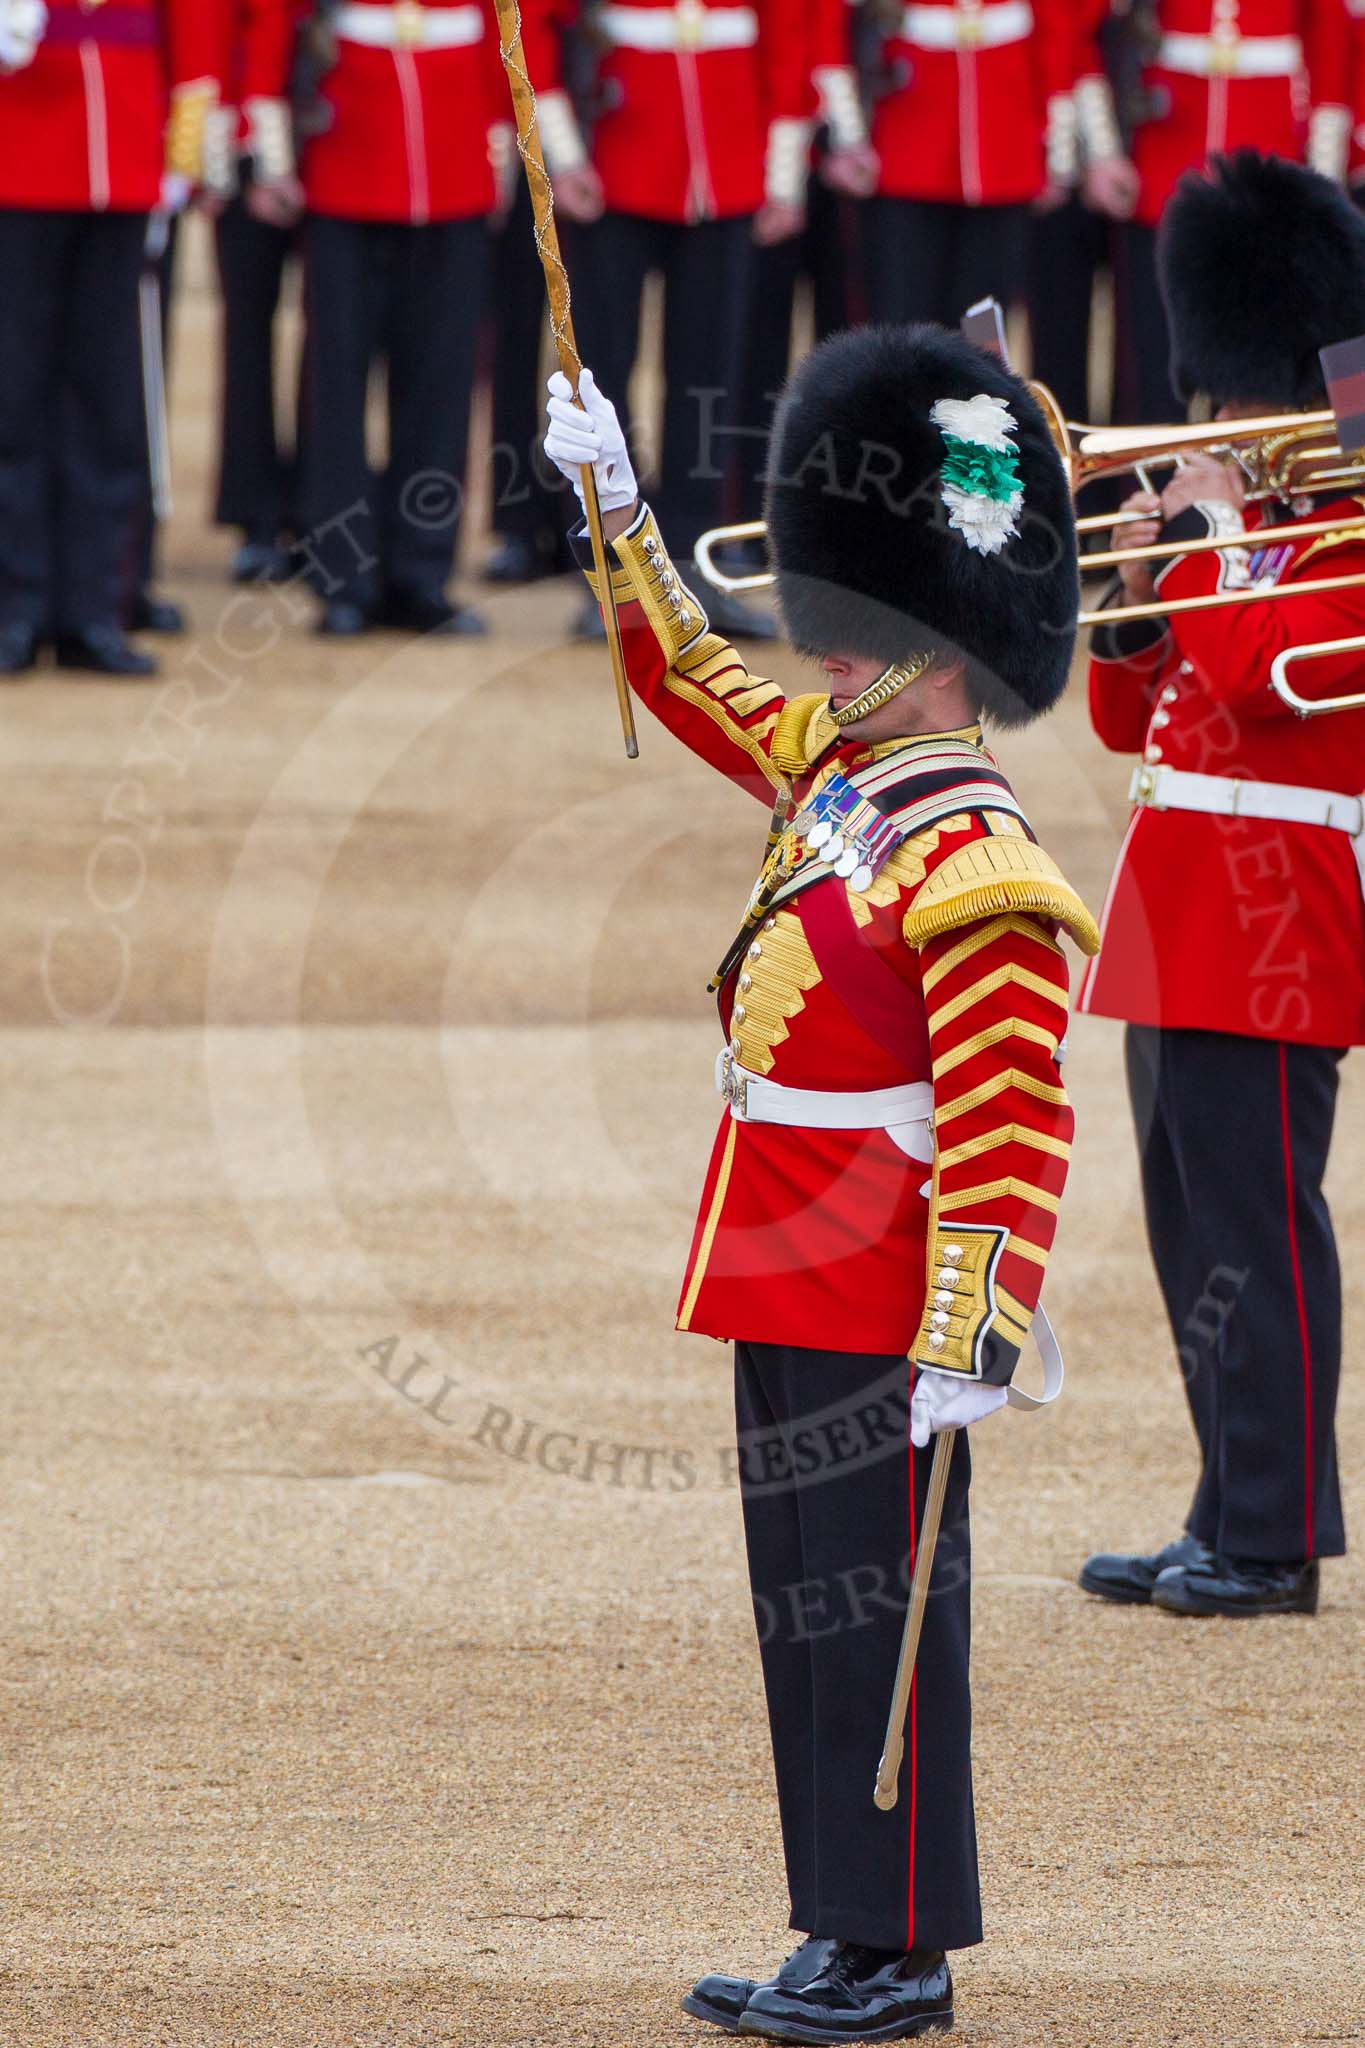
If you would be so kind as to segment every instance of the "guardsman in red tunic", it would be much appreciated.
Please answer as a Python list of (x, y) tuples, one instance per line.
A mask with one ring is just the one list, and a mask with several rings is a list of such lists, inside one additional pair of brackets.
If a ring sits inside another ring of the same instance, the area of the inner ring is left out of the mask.
[(547, 450), (568, 476), (592, 460), (605, 506), (629, 672), (642, 701), (694, 751), (775, 812), (768, 859), (717, 978), (725, 1039), (716, 1074), (724, 1105), (677, 1312), (680, 1328), (735, 1342), (740, 1484), (771, 1725), (793, 1924), (808, 1939), (769, 1981), (705, 1977), (685, 2009), (726, 2029), (798, 2043), (899, 2039), (952, 2017), (946, 1951), (981, 1940), (970, 1774), (968, 1452), (965, 1428), (954, 1444), (946, 1527), (915, 1679), (902, 1794), (890, 1813), (871, 1803), (935, 1430), (974, 1422), (1001, 1406), (1038, 1303), (1067, 1171), (1072, 1125), (1060, 1064), (1069, 1001), (1061, 928), (1093, 950), (1093, 921), (1034, 836), (982, 737), (980, 718), (1017, 726), (1050, 707), (1066, 683), (1077, 602), (1074, 528), (1068, 483), (1036, 404), (997, 360), (938, 330), (865, 329), (836, 336), (805, 358), (778, 408), (768, 512), (784, 619), (795, 645), (821, 662), (823, 689), (792, 698), (746, 669), (673, 565), (655, 518), (641, 502), (616, 414), (584, 373), (585, 418), (553, 379)]
[[(1117, 320), (1120, 340), (1118, 406), (1120, 416), (1147, 421), (1172, 418), (1175, 404), (1168, 373), (1169, 344), (1155, 268), (1156, 227), (1180, 177), (1216, 155), (1246, 148), (1310, 163), (1329, 177), (1345, 178), (1350, 126), (1348, 101), (1349, 31), (1343, 0), (1160, 0), (1133, 13), (1144, 45), (1138, 90), (1139, 115), (1130, 158), (1138, 186), (1132, 220), (1124, 234)], [(1077, 104), (1082, 152), (1090, 159), (1113, 159), (1120, 145), (1113, 103), (1093, 39), (1082, 53)]]
[[(1080, 1009), (1127, 1020), (1127, 1060), (1151, 1244), (1190, 1403), (1203, 1466), (1183, 1537), (1155, 1555), (1102, 1555), (1087, 1561), (1081, 1584), (1104, 1597), (1201, 1615), (1315, 1610), (1319, 1560), (1345, 1548), (1333, 1426), (1342, 1340), (1339, 1265), (1322, 1189), (1343, 1050), (1365, 1040), (1365, 817), (1365, 710), (1299, 717), (1272, 688), (1273, 663), (1287, 648), (1365, 633), (1365, 589), (1313, 590), (1315, 581), (1365, 572), (1365, 543), (1331, 524), (1361, 517), (1362, 501), (1332, 486), (1311, 497), (1244, 504), (1241, 472), (1203, 456), (1181, 469), (1161, 499), (1135, 498), (1153, 525), (1121, 530), (1137, 545), (1158, 528), (1173, 542), (1228, 535), (1229, 548), (1176, 554), (1153, 578), (1138, 564), (1126, 579), (1136, 598), (1172, 603), (1170, 616), (1097, 630), (1090, 676), (1092, 717), (1107, 746), (1138, 755), (1132, 816), (1102, 918), (1103, 947), (1082, 989)], [(1181, 387), (1206, 394), (1227, 418), (1324, 404), (1318, 348), (1365, 331), (1365, 226), (1341, 190), (1305, 169), (1245, 152), (1185, 181), (1163, 224), (1161, 259)], [(1306, 699), (1359, 690), (1360, 654), (1296, 664), (1285, 678)], [(1184, 613), (1175, 606), (1205, 594), (1302, 585), (1294, 597)], [(1278, 542), (1277, 521), (1308, 514), (1325, 532)]]
[(127, 642), (124, 627), (148, 471), (137, 292), (150, 213), (160, 202), (167, 171), (185, 188), (199, 177), (204, 120), (220, 88), (197, 0), (136, 0), (94, 9), (80, 0), (0, 0), (0, 431), (0, 674), (21, 672), (51, 643), (59, 666), (117, 675), (149, 675), (156, 665)]
[[(307, 346), (302, 434), (301, 515), (322, 601), (321, 631), (349, 636), (376, 625), (417, 632), (474, 633), (484, 630), (477, 616), (447, 600), (464, 495), (469, 419), (488, 260), (488, 228), (500, 198), (500, 171), (511, 163), (511, 110), (491, 0), (341, 0), (303, 30), (324, 35), (322, 73), (299, 161), (305, 216)], [(297, 0), (256, 0), (257, 18), (248, 28), (246, 54), (255, 119), (282, 107), (292, 68)], [(387, 363), (389, 446), (387, 471), (376, 485), (366, 459), (365, 412), (372, 367), (380, 355)], [(528, 58), (539, 83), (540, 23), (551, 0), (524, 0)], [(290, 176), (257, 181), (259, 206), (289, 194)]]
[[(610, 388), (624, 392), (638, 350), (640, 297), (651, 272), (663, 276), (665, 296), (661, 504), (680, 555), (690, 556), (697, 537), (724, 517), (723, 480), (733, 452), (736, 402), (752, 286), (754, 244), (780, 243), (803, 226), (812, 114), (806, 34), (792, 0), (609, 0), (581, 12), (602, 49), (596, 89), (600, 112), (586, 141), (567, 109), (559, 122), (541, 105), (542, 134), (561, 212), (586, 231), (575, 237), (578, 339)], [(731, 631), (760, 632), (765, 623), (734, 600), (719, 599), (716, 618)], [(601, 631), (594, 608), (586, 607), (581, 629)]]
[(969, 305), (988, 294), (1007, 301), (1020, 281), (1027, 211), (1033, 202), (1053, 203), (1076, 175), (1071, 101), (1077, 46), (1072, 0), (914, 0), (894, 15), (884, 50), (893, 85), (878, 104), (871, 134), (882, 168), (870, 219), (869, 282), (874, 318), (958, 322)]

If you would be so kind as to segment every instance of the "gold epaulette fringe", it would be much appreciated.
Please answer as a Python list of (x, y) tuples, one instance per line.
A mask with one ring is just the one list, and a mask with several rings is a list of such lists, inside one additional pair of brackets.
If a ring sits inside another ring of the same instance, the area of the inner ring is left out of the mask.
[(1042, 847), (1022, 837), (1008, 836), (971, 841), (934, 869), (916, 895), (903, 923), (908, 943), (920, 948), (947, 931), (1008, 912), (1027, 912), (1055, 922), (1069, 931), (1082, 952), (1091, 956), (1099, 951), (1100, 931), (1086, 906)]

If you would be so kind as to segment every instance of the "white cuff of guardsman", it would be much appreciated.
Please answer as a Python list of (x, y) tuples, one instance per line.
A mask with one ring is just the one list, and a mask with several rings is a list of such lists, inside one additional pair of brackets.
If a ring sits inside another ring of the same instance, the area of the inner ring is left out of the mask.
[(552, 177), (585, 167), (590, 159), (569, 95), (559, 88), (541, 93), (537, 101), (538, 123), (546, 165)]
[(1306, 157), (1310, 168), (1336, 183), (1344, 183), (1346, 179), (1351, 140), (1352, 118), (1350, 110), (1346, 106), (1326, 104), (1314, 107), (1310, 115)]
[(1046, 171), (1049, 184), (1069, 187), (1075, 185), (1080, 175), (1079, 121), (1074, 96), (1067, 93), (1057, 93), (1048, 99), (1045, 138)]
[(805, 205), (809, 172), (811, 125), (804, 119), (783, 118), (772, 121), (769, 128), (765, 172), (765, 195), (768, 203), (799, 207)]
[(291, 113), (287, 102), (280, 98), (252, 96), (244, 102), (248, 131), (248, 145), (256, 174), (264, 183), (291, 177), (296, 170)]
[(202, 188), (215, 199), (230, 200), (238, 190), (238, 142), (241, 118), (239, 109), (234, 105), (221, 105), (210, 109), (205, 125), (203, 143)]
[(836, 151), (862, 147), (869, 140), (869, 131), (861, 100), (856, 71), (850, 66), (821, 66), (813, 71), (813, 80), (819, 99), (820, 115), (827, 128), (831, 147)]
[(1078, 80), (1073, 94), (1081, 149), (1087, 162), (1105, 161), (1123, 155), (1123, 144), (1111, 88), (1107, 79), (1099, 75), (1091, 75)]

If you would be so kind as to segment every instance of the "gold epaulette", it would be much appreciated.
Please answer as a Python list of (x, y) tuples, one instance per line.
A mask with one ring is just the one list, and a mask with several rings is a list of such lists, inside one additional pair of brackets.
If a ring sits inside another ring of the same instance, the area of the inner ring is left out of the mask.
[(775, 766), (788, 775), (799, 775), (820, 756), (839, 736), (839, 730), (829, 713), (828, 693), (809, 693), (789, 700), (780, 715), (771, 746), (771, 757)]
[(701, 603), (682, 581), (669, 556), (653, 514), (646, 505), (634, 527), (612, 543), (628, 587), (627, 596), (639, 603), (671, 666), (675, 666), (682, 655), (711, 633), (708, 619)]
[(1091, 956), (1099, 951), (1100, 931), (1086, 906), (1044, 849), (1025, 837), (1012, 834), (973, 840), (938, 865), (921, 886), (904, 918), (904, 936), (912, 946), (921, 947), (946, 931), (1010, 911), (1030, 912), (1067, 928), (1083, 953)]

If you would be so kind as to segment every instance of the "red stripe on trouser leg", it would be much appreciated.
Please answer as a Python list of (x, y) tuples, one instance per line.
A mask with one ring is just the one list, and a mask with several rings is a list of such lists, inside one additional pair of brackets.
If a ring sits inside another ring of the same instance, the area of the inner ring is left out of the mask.
[(1305, 1508), (1305, 1558), (1311, 1558), (1315, 1552), (1313, 1503), (1313, 1451), (1312, 1447), (1313, 1401), (1311, 1349), (1297, 1231), (1294, 1176), (1287, 1076), (1287, 1047), (1282, 1043), (1279, 1048), (1279, 1071), (1288, 1240), (1300, 1336), (1303, 1371)]
[[(911, 1685), (909, 1712), (909, 1802), (906, 1953), (913, 1951), (915, 1928), (915, 1869), (917, 1770), (917, 1715), (918, 1673), (917, 1669)], [(916, 1561), (917, 1531), (915, 1447), (911, 1441), (908, 1446), (909, 1560), (911, 1585)], [(918, 1371), (911, 1369), (910, 1391), (913, 1396)]]

